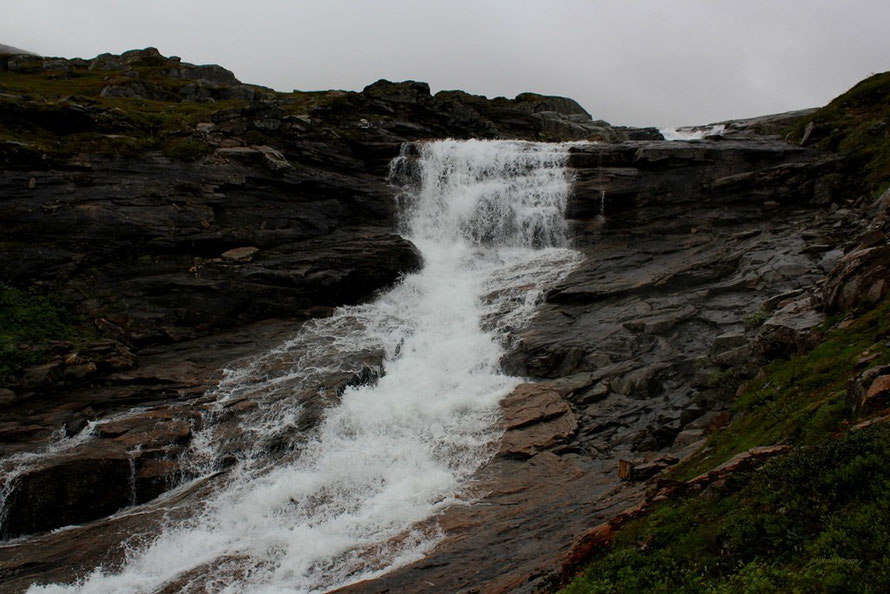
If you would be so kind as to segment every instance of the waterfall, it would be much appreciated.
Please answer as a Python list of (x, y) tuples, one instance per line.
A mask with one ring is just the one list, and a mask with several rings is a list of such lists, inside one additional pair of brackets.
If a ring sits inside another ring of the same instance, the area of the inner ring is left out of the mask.
[[(521, 380), (501, 374), (498, 364), (513, 331), (527, 323), (542, 295), (577, 263), (581, 256), (566, 247), (564, 212), (571, 181), (566, 169), (566, 146), (521, 142), (448, 140), (410, 145), (392, 165), (392, 181), (401, 187), (402, 232), (421, 250), (425, 266), (372, 303), (339, 309), (332, 317), (308, 323), (294, 339), (230, 372), (215, 392), (218, 407), (249, 398), (258, 403), (240, 419), (241, 449), (237, 454), (212, 425), (197, 437), (193, 455), (195, 473), (224, 454), (236, 456), (230, 479), (190, 520), (170, 525), (146, 548), (132, 552), (123, 567), (97, 570), (76, 585), (34, 586), (33, 591), (131, 592), (172, 591), (251, 592), (318, 592), (365, 579), (419, 559), (442, 538), (434, 517), (448, 507), (472, 500), (467, 484), (475, 471), (492, 456), (498, 436), (499, 403)], [(347, 387), (307, 437), (298, 431), (303, 402), (292, 395), (318, 389), (322, 377), (344, 371), (342, 362), (372, 351), (383, 354), (378, 382)], [(269, 460), (270, 439), (286, 440), (285, 454)]]

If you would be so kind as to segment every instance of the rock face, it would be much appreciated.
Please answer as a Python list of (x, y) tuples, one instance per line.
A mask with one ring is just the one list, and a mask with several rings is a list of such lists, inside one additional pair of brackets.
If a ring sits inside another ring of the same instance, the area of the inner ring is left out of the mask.
[[(700, 444), (705, 435), (730, 421), (726, 406), (739, 380), (755, 375), (762, 358), (807, 350), (822, 326), (823, 314), (885, 295), (886, 217), (876, 215), (871, 229), (862, 224), (856, 181), (843, 158), (784, 142), (778, 135), (792, 115), (727, 123), (722, 137), (696, 142), (664, 142), (654, 129), (617, 129), (593, 119), (573, 100), (526, 93), (508, 101), (447, 90), (432, 96), (426, 83), (377, 81), (358, 93), (281, 93), (241, 83), (221, 66), (192, 66), (149, 49), (85, 60), (62, 60), (23, 55), (4, 57), (0, 70), (49, 84), (76, 78), (96, 83), (89, 97), (26, 96), (0, 77), (0, 127), (18, 140), (0, 142), (1, 285), (56, 293), (96, 328), (85, 344), (54, 342), (45, 360), (21, 370), (0, 389), (0, 459), (17, 467), (5, 477), (2, 537), (32, 536), (4, 546), (0, 577), (13, 589), (41, 580), (72, 580), (76, 572), (122, 555), (119, 534), (151, 531), (165, 505), (147, 503), (145, 517), (105, 517), (128, 506), (150, 502), (183, 478), (182, 453), (207, 414), (207, 392), (225, 364), (278, 343), (308, 319), (329, 314), (334, 306), (363, 301), (421, 264), (416, 248), (397, 234), (397, 199), (386, 179), (389, 163), (405, 141), (442, 137), (597, 141), (574, 145), (569, 162), (577, 181), (567, 214), (584, 263), (547, 295), (538, 315), (503, 361), (506, 369), (529, 380), (503, 401), (503, 436), (494, 460), (477, 476), (478, 504), (453, 508), (438, 519), (447, 539), (425, 560), (349, 589), (360, 591), (535, 591), (549, 588), (575, 538), (635, 504), (647, 489), (643, 480), (619, 480), (619, 460), (648, 477)], [(364, 353), (323, 387), (334, 396), (347, 385), (375, 381), (380, 353)], [(179, 105), (197, 116), (164, 125), (121, 108), (146, 100)], [(854, 406), (865, 406), (889, 392), (884, 370), (863, 372)], [(307, 397), (298, 428), (310, 429), (330, 402)], [(219, 414), (235, 424), (258, 403), (244, 397)], [(75, 447), (56, 451), (60, 436), (76, 437)], [(74, 523), (87, 525), (57, 534), (35, 534)], [(610, 540), (606, 529), (587, 540)], [(887, 199), (870, 207), (885, 214)]]
[[(846, 181), (846, 163), (836, 157), (790, 145), (779, 138), (759, 135), (749, 129), (735, 138), (693, 142), (638, 141), (575, 147), (570, 160), (577, 179), (569, 213), (575, 229), (575, 245), (587, 259), (549, 294), (531, 326), (520, 332), (519, 345), (504, 358), (508, 370), (537, 381), (521, 386), (503, 402), (504, 429), (499, 456), (479, 474), (480, 503), (446, 512), (439, 520), (448, 537), (423, 561), (346, 590), (358, 592), (423, 591), (429, 588), (444, 591), (525, 592), (548, 591), (559, 583), (561, 570), (580, 549), (611, 540), (611, 521), (643, 501), (647, 480), (702, 445), (707, 434), (730, 422), (728, 405), (740, 380), (754, 376), (766, 359), (810, 349), (822, 326), (821, 295), (852, 257), (825, 259), (832, 250), (852, 250), (867, 231), (865, 220), (850, 213), (868, 205), (854, 202), (856, 181)], [(883, 368), (862, 375), (856, 406), (884, 396)]]
[[(233, 73), (217, 65), (192, 65), (149, 48), (86, 60), (49, 58), (17, 52), (0, 60), (0, 128), (5, 134), (0, 146), (0, 215), (4, 230), (0, 252), (0, 285), (56, 296), (94, 329), (84, 339), (51, 344), (42, 361), (5, 376), (0, 399), (4, 414), (0, 452), (16, 470), (5, 475), (3, 536), (17, 536), (96, 519), (157, 496), (182, 479), (179, 457), (203, 417), (201, 396), (230, 359), (260, 351), (285, 333), (269, 329), (268, 320), (291, 330), (303, 320), (329, 314), (335, 306), (360, 302), (422, 264), (416, 248), (396, 233), (397, 200), (386, 179), (389, 163), (404, 142), (428, 137), (550, 139), (617, 138), (606, 122), (596, 122), (573, 100), (527, 93), (513, 99), (489, 99), (455, 91), (431, 95), (426, 83), (377, 81), (361, 92), (283, 93), (239, 82)], [(330, 385), (369, 380), (376, 354)], [(84, 438), (83, 446), (34, 459), (30, 454), (50, 451), (61, 437)], [(307, 402), (306, 426), (318, 420), (321, 404)], [(176, 114), (168, 119), (144, 108), (146, 101)], [(127, 423), (112, 420), (136, 405), (149, 412), (127, 416)], [(107, 484), (102, 499), (91, 497), (99, 484)]]

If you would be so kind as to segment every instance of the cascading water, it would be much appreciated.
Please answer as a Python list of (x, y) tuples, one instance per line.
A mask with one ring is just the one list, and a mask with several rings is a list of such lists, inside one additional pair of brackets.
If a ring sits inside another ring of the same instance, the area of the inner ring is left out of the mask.
[[(511, 331), (527, 322), (543, 292), (564, 276), (581, 257), (566, 247), (564, 209), (571, 181), (565, 169), (566, 146), (502, 141), (441, 141), (416, 145), (393, 163), (393, 181), (402, 184), (403, 230), (423, 254), (424, 267), (371, 304), (339, 309), (333, 317), (308, 324), (293, 340), (230, 373), (216, 392), (218, 408), (249, 398), (258, 404), (241, 418), (241, 447), (227, 483), (188, 522), (169, 526), (149, 547), (132, 553), (118, 572), (98, 570), (74, 586), (35, 586), (34, 591), (135, 592), (157, 591), (272, 592), (321, 591), (366, 578), (421, 558), (440, 538), (433, 517), (450, 505), (468, 501), (468, 479), (492, 455), (497, 436), (498, 403), (520, 380), (500, 374), (499, 363)], [(345, 371), (340, 362), (370, 352), (382, 352), (384, 373), (376, 383), (346, 388), (337, 405), (330, 406), (309, 439), (296, 437), (302, 405), (291, 395), (317, 389), (325, 376)], [(198, 438), (191, 454), (194, 473), (208, 470), (232, 447), (212, 423)], [(287, 454), (269, 459), (269, 441), (288, 441)]]

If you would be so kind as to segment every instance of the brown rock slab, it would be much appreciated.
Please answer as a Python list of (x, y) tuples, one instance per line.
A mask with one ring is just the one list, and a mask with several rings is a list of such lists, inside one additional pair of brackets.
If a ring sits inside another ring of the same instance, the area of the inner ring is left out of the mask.
[(222, 253), (221, 259), (236, 262), (248, 262), (252, 260), (255, 254), (259, 252), (259, 248), (255, 247), (242, 247), (231, 249)]
[(562, 443), (576, 432), (579, 424), (568, 403), (562, 399), (558, 393), (549, 389), (546, 384), (521, 384), (503, 402), (503, 423), (507, 430), (502, 438), (499, 455), (531, 456), (540, 451)]
[(139, 446), (146, 449), (185, 444), (191, 439), (191, 426), (188, 420), (180, 417), (178, 413), (168, 410), (152, 411), (115, 421), (98, 424), (95, 431), (99, 437), (114, 440), (128, 447)]
[(503, 423), (507, 430), (516, 429), (527, 425), (544, 421), (569, 413), (571, 409), (567, 402), (563, 400), (557, 392), (536, 384), (522, 384), (502, 401)]

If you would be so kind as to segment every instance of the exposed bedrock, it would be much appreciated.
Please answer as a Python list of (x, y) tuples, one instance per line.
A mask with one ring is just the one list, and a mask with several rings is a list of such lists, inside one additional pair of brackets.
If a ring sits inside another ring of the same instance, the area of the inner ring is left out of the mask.
[(308, 308), (354, 303), (420, 265), (416, 249), (394, 233), (394, 200), (391, 189), (378, 177), (358, 172), (350, 176), (310, 168), (276, 175), (224, 152), (191, 165), (158, 156), (141, 160), (84, 159), (67, 170), (31, 171), (0, 177), (0, 208), (9, 245), (0, 252), (0, 273), (7, 284), (61, 284), (64, 291), (90, 294), (80, 305), (93, 318), (105, 311), (120, 312), (112, 321), (129, 343), (137, 345), (164, 343), (267, 318), (299, 315)]
[[(635, 504), (644, 496), (645, 480), (701, 446), (704, 436), (729, 422), (728, 404), (739, 380), (756, 374), (764, 357), (785, 356), (811, 347), (822, 327), (822, 284), (833, 269), (825, 291), (830, 305), (847, 291), (862, 298), (879, 291), (880, 271), (862, 264), (864, 259), (884, 260), (880, 247), (856, 247), (869, 238), (857, 181), (849, 178), (843, 161), (834, 156), (791, 146), (777, 139), (754, 136), (748, 139), (695, 142), (641, 142), (577, 146), (571, 157), (577, 180), (570, 213), (576, 233), (575, 244), (587, 259), (549, 294), (538, 315), (503, 362), (509, 371), (535, 380), (518, 388), (503, 403), (505, 433), (497, 456), (478, 476), (479, 503), (447, 512), (439, 519), (448, 536), (424, 561), (347, 589), (358, 592), (470, 590), (484, 592), (547, 591), (574, 538)], [(619, 459), (635, 467), (632, 481), (619, 480)], [(871, 242), (887, 245), (882, 231)]]
[[(418, 251), (397, 233), (396, 191), (386, 181), (389, 164), (404, 142), (428, 138), (519, 138), (531, 140), (616, 140), (622, 136), (605, 122), (595, 121), (574, 100), (525, 92), (514, 99), (481, 97), (454, 90), (433, 94), (425, 83), (376, 81), (361, 92), (280, 93), (238, 81), (230, 71), (215, 65), (195, 66), (150, 48), (85, 60), (11, 54), (1, 60), (0, 127), (5, 134), (0, 145), (0, 290), (13, 289), (25, 302), (33, 294), (64, 305), (83, 333), (45, 345), (11, 345), (25, 353), (41, 352), (0, 377), (0, 456), (14, 456), (0, 488), (6, 511), (0, 534), (16, 536), (92, 520), (155, 496), (181, 481), (179, 459), (206, 417), (205, 393), (231, 360), (269, 349), (307, 319), (329, 315), (336, 306), (363, 302), (422, 264)], [(380, 355), (373, 352), (324, 387), (334, 394), (346, 383), (372, 380)], [(307, 397), (301, 428), (310, 428), (328, 403)], [(242, 400), (225, 413), (233, 418), (257, 404)], [(93, 465), (96, 482), (67, 480)], [(84, 504), (99, 483), (108, 483), (103, 499)], [(73, 95), (70, 80), (83, 83)], [(70, 438), (84, 442), (70, 449)]]
[[(206, 420), (213, 387), (226, 363), (265, 351), (291, 335), (306, 319), (329, 314), (334, 306), (363, 301), (422, 263), (415, 248), (396, 233), (396, 201), (385, 179), (389, 162), (405, 140), (451, 137), (597, 140), (574, 146), (570, 160), (577, 182), (567, 215), (584, 262), (548, 295), (537, 316), (504, 359), (506, 369), (529, 380), (504, 401), (503, 439), (493, 460), (477, 476), (478, 504), (453, 509), (438, 519), (447, 537), (425, 560), (352, 589), (364, 591), (531, 591), (544, 589), (577, 535), (633, 504), (645, 489), (644, 483), (618, 481), (618, 460), (633, 462), (640, 476), (655, 473), (730, 419), (726, 404), (735, 378), (756, 374), (761, 356), (785, 355), (808, 348), (821, 329), (822, 313), (872, 302), (886, 293), (886, 225), (864, 228), (858, 180), (837, 156), (790, 145), (770, 135), (783, 127), (767, 118), (754, 125), (729, 126), (724, 139), (663, 143), (654, 130), (619, 130), (593, 120), (572, 100), (530, 94), (490, 100), (457, 91), (432, 94), (424, 83), (375, 83), (360, 93), (328, 93), (316, 107), (295, 114), (302, 97), (276, 98), (271, 91), (242, 85), (225, 71), (166, 62), (171, 77), (196, 83), (174, 87), (189, 101), (250, 95), (241, 106), (218, 110), (186, 133), (202, 141), (207, 152), (188, 162), (153, 151), (127, 159), (81, 151), (60, 158), (19, 142), (0, 142), (1, 283), (58, 295), (94, 325), (97, 335), (84, 343), (60, 341), (50, 346), (47, 360), (25, 369), (0, 390), (0, 457), (17, 460), (6, 489), (2, 537), (24, 537), (2, 545), (0, 580), (19, 590), (37, 580), (71, 580), (90, 567), (120, 559), (124, 537), (154, 531), (158, 518), (194, 494), (168, 491), (183, 479), (182, 455)], [(131, 131), (118, 112), (85, 104), (41, 102), (5, 94), (0, 114), (12, 121), (78, 127), (74, 132), (117, 135)], [(362, 353), (321, 386), (331, 399), (307, 393), (296, 431), (310, 430), (345, 385), (374, 381), (381, 354)], [(217, 417), (234, 451), (247, 439), (237, 425), (258, 403), (246, 398), (233, 400)], [(105, 97), (146, 97), (158, 89), (131, 79), (110, 79)], [(48, 64), (50, 68), (126, 68), (126, 57), (110, 57)], [(48, 67), (42, 58), (28, 57), (6, 64), (12, 73)], [(145, 514), (107, 516), (138, 503)], [(144, 50), (133, 59), (169, 60)], [(85, 525), (56, 533), (36, 534), (74, 523)], [(260, 444), (275, 456), (277, 444)], [(225, 457), (214, 466), (224, 476)]]

